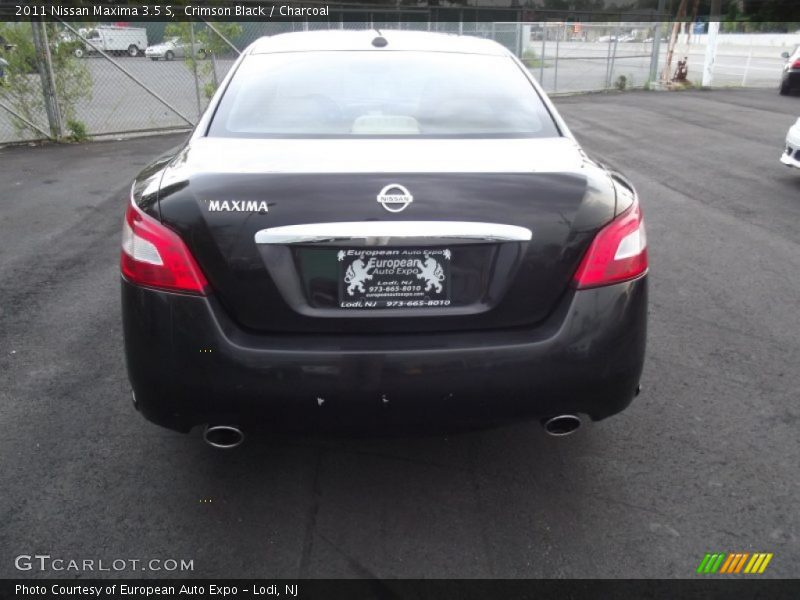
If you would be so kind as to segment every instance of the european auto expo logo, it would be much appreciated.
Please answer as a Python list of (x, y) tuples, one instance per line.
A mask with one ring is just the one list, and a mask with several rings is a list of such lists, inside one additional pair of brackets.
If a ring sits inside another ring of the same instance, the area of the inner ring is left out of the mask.
[(706, 553), (698, 567), (696, 572), (699, 574), (762, 574), (773, 557), (773, 553)]

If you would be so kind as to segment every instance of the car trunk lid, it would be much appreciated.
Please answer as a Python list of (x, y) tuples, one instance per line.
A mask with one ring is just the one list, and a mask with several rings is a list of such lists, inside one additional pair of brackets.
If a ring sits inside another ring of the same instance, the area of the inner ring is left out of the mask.
[(466, 330), (532, 325), (544, 319), (567, 290), (580, 258), (597, 230), (614, 216), (614, 190), (608, 175), (585, 159), (577, 144), (567, 138), (442, 140), (232, 140), (199, 138), (182, 151), (164, 177), (160, 202), (162, 219), (181, 234), (207, 276), (220, 302), (240, 325), (250, 330), (270, 332), (396, 332)]

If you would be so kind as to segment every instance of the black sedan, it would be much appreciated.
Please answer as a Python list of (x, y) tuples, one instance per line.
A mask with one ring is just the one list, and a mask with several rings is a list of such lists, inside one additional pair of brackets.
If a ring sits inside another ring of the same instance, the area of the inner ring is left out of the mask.
[(234, 65), (187, 143), (147, 167), (134, 181), (124, 223), (121, 260), (125, 350), (135, 406), (152, 422), (183, 432), (204, 425), (206, 441), (218, 447), (236, 447), (247, 430), (335, 430), (488, 425), (512, 419), (539, 418), (551, 435), (571, 434), (585, 418), (599, 420), (624, 410), (638, 392), (645, 351), (648, 255), (644, 224), (635, 189), (623, 176), (588, 158), (528, 70), (506, 48), (485, 39), (426, 33), (360, 31), (285, 34), (255, 41)]
[(779, 89), (780, 94), (787, 95), (800, 88), (800, 46), (797, 46), (792, 53), (784, 52), (782, 56), (786, 61), (783, 68)]

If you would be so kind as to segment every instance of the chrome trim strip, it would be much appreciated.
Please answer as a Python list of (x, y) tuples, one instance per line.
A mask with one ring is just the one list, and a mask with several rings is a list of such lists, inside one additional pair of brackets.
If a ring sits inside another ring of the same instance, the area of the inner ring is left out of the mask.
[(460, 240), (464, 243), (485, 242), (523, 242), (532, 240), (532, 232), (527, 228), (503, 224), (476, 222), (442, 221), (363, 221), (361, 222), (338, 222), (291, 225), (264, 229), (255, 233), (255, 243), (260, 244), (291, 244), (312, 243), (357, 242), (366, 245), (389, 246), (392, 240), (418, 240), (426, 241), (446, 240), (449, 244)]

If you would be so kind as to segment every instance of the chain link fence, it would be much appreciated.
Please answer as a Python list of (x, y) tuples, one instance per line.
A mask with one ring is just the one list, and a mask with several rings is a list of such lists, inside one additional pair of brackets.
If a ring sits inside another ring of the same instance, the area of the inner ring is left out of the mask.
[(637, 27), (624, 27), (619, 23), (564, 24), (560, 23), (529, 24), (530, 34), (525, 36), (527, 46), (523, 50), (523, 58), (548, 93), (591, 91), (648, 87), (651, 78), (651, 64), (654, 52), (655, 26), (647, 23)]
[[(7, 63), (0, 81), (0, 143), (63, 138), (84, 139), (89, 137), (187, 129), (193, 126), (205, 109), (213, 93), (235, 61), (240, 51), (260, 37), (294, 31), (341, 29), (417, 30), (479, 36), (497, 41), (519, 56), (549, 94), (648, 87), (653, 72), (661, 74), (665, 57), (667, 29), (652, 23), (588, 23), (427, 21), (425, 11), (372, 11), (361, 16), (362, 20), (342, 19), (323, 22), (149, 23), (124, 27), (56, 22), (0, 23), (0, 52)], [(779, 51), (770, 66), (751, 58), (744, 61), (717, 61), (721, 85), (737, 84), (764, 85), (778, 78), (780, 71)], [(702, 65), (695, 46), (688, 79), (699, 84)], [(683, 55), (678, 47), (673, 64)]]

